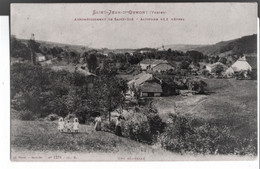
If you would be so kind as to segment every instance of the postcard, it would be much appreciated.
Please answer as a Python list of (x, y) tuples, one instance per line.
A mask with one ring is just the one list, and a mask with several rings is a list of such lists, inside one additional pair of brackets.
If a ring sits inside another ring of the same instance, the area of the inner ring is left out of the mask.
[(257, 17), (257, 3), (12, 3), (11, 7), (10, 22), (10, 51), (11, 147), (11, 161), (119, 161), (135, 162), (152, 161), (255, 161), (258, 157), (258, 120), (257, 97), (258, 86)]

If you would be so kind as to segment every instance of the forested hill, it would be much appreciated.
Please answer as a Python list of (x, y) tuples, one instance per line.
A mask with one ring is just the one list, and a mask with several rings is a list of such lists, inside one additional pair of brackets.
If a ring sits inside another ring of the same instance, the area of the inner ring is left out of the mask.
[(176, 50), (186, 52), (190, 50), (195, 50), (203, 53), (204, 54), (209, 56), (212, 55), (226, 56), (231, 55), (251, 54), (253, 53), (256, 54), (257, 52), (257, 36), (258, 35), (254, 34), (253, 35), (245, 36), (235, 39), (227, 41), (222, 41), (218, 43), (210, 45), (199, 45), (181, 44), (169, 45), (165, 45), (165, 49), (167, 49), (171, 48), (172, 50)]
[(235, 55), (248, 54), (257, 53), (257, 36), (256, 34), (252, 34), (254, 35), (244, 36), (240, 38), (228, 41), (223, 41), (215, 44), (196, 48), (196, 50), (201, 52), (207, 55), (223, 55), (230, 54)]

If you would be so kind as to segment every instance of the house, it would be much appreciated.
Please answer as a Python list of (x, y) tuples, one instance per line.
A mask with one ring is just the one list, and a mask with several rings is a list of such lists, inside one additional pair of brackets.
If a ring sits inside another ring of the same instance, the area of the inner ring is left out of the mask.
[(145, 74), (144, 74), (140, 77), (134, 80), (129, 81), (132, 82), (133, 82), (135, 87), (137, 87), (144, 83), (145, 81), (152, 80), (153, 79), (153, 75), (148, 73), (147, 73)]
[(196, 92), (192, 90), (179, 90), (180, 95), (185, 96), (191, 96), (196, 94)]
[(230, 78), (231, 77), (234, 75), (234, 71), (230, 66), (225, 72), (226, 77)]
[(157, 72), (155, 71), (159, 72), (171, 70), (175, 70), (175, 68), (168, 63), (160, 63), (156, 65), (151, 68), (152, 71)]
[(141, 91), (140, 96), (143, 97), (159, 97), (161, 96), (163, 91), (162, 92), (162, 87), (160, 83), (159, 83), (155, 80), (147, 80), (149, 81), (145, 81), (141, 86), (140, 84), (140, 93)]
[(143, 97), (157, 97), (162, 95), (162, 91), (161, 82), (160, 80), (152, 76), (154, 75), (146, 73), (144, 74), (143, 74), (139, 77), (128, 82), (129, 91), (127, 92), (129, 96), (134, 96), (134, 89), (139, 89), (140, 91), (140, 96)]
[(209, 71), (210, 73), (212, 69), (210, 65), (204, 65), (207, 67), (205, 69)]
[(162, 63), (169, 63), (165, 60), (155, 59), (146, 59), (142, 60), (139, 64), (140, 65), (142, 70), (146, 70), (150, 69), (155, 66)]
[(154, 59), (145, 59), (143, 60), (139, 63), (139, 64), (142, 70), (146, 70), (150, 68), (152, 63), (156, 60)]
[(35, 53), (36, 55), (36, 61), (39, 62), (46, 61), (46, 56), (42, 55), (44, 54), (39, 53)]
[(40, 64), (45, 66), (50, 65), (52, 64), (52, 60), (50, 60), (52, 59), (40, 62)]
[[(247, 71), (247, 70), (252, 71), (252, 67), (251, 66), (247, 61), (246, 57), (244, 56), (240, 58), (230, 67), (235, 71), (233, 72)], [(257, 65), (257, 62), (256, 63)]]
[(89, 70), (86, 64), (79, 64), (75, 66), (75, 72), (77, 72), (86, 76), (97, 76), (94, 74), (89, 72)]

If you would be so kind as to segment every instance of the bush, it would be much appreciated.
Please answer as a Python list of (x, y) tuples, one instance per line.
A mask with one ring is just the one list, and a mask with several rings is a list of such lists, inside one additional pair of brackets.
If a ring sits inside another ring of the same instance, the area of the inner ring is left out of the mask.
[(50, 121), (54, 121), (59, 119), (61, 117), (56, 114), (49, 114), (46, 118), (45, 116), (45, 120)]
[(20, 120), (28, 120), (29, 121), (37, 119), (37, 116), (33, 113), (31, 111), (25, 110), (26, 111), (21, 111), (17, 112), (19, 113), (19, 116), (18, 116)]
[(150, 144), (157, 142), (157, 138), (159, 134), (161, 134), (164, 130), (165, 124), (161, 119), (157, 113), (157, 112), (158, 111), (151, 106), (147, 106), (143, 108), (136, 108), (134, 112), (128, 113), (125, 121), (122, 121), (122, 131), (123, 135), (129, 138), (140, 142), (144, 142)]
[(115, 130), (115, 126), (116, 128), (115, 121), (113, 120), (109, 121), (105, 121), (103, 124), (103, 128), (109, 130), (107, 131), (114, 132)]
[(257, 151), (257, 141), (256, 136), (252, 136), (248, 138), (244, 138), (236, 136), (232, 133), (229, 127), (223, 126), (218, 126), (207, 123), (205, 123), (195, 127), (191, 125), (193, 120), (192, 119), (177, 115), (171, 115), (172, 123), (168, 124), (165, 132), (161, 134), (160, 141), (161, 146), (166, 149), (175, 152), (188, 152), (208, 154), (237, 154), (241, 155), (248, 154), (252, 154), (256, 155)]
[(152, 134), (150, 128), (149, 122), (147, 118), (144, 114), (136, 112), (132, 114), (129, 119), (125, 121), (123, 125), (122, 130), (123, 135), (130, 138), (131, 139), (142, 142), (151, 143), (152, 141)]

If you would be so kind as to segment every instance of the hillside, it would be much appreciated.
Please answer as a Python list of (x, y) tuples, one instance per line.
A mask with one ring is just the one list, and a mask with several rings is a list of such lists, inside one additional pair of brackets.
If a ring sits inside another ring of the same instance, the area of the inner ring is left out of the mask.
[(254, 55), (257, 51), (257, 36), (258, 35), (254, 34), (253, 35), (245, 36), (235, 39), (227, 41), (222, 41), (218, 43), (210, 45), (192, 45), (188, 44), (188, 45), (183, 44), (169, 45), (165, 45), (165, 49), (169, 49), (170, 48), (173, 50), (177, 50), (185, 52), (191, 50), (195, 50), (201, 52), (206, 55), (217, 55), (222, 56), (233, 55), (250, 54), (254, 53)]
[(205, 45), (197, 45), (183, 44), (176, 44), (172, 45), (165, 45), (165, 47), (164, 47), (166, 50), (170, 48), (170, 49), (174, 50), (181, 51), (185, 52), (191, 50), (196, 50), (196, 49), (201, 47), (205, 47)]
[[(36, 40), (36, 42), (40, 43), (41, 46), (45, 46), (51, 48), (55, 47), (59, 47), (64, 49), (68, 48), (75, 51), (79, 52), (83, 52), (81, 51), (85, 50), (87, 51), (93, 49), (83, 45), (75, 45), (63, 43), (53, 42), (48, 41)], [(24, 43), (28, 43), (28, 39), (16, 39)]]
[(248, 54), (256, 53), (257, 51), (257, 35), (255, 34), (247, 36), (246, 36), (236, 39), (228, 41), (223, 41), (215, 44), (196, 48), (196, 50), (201, 52), (207, 55), (212, 55), (231, 54), (235, 55)]
[(93, 126), (85, 125), (81, 125), (79, 133), (77, 134), (59, 133), (57, 130), (57, 121), (28, 121), (12, 120), (11, 137), (11, 160), (16, 161), (95, 161), (149, 161), (153, 160), (160, 161), (179, 161), (188, 160), (195, 161), (199, 160), (202, 161), (227, 160), (225, 159), (234, 160), (253, 160), (257, 157), (247, 155), (243, 156), (231, 155), (209, 155), (186, 153), (188, 154), (180, 154), (167, 151), (155, 145), (149, 145), (141, 143), (122, 137), (115, 136), (114, 134), (102, 131), (97, 132), (93, 130)]

